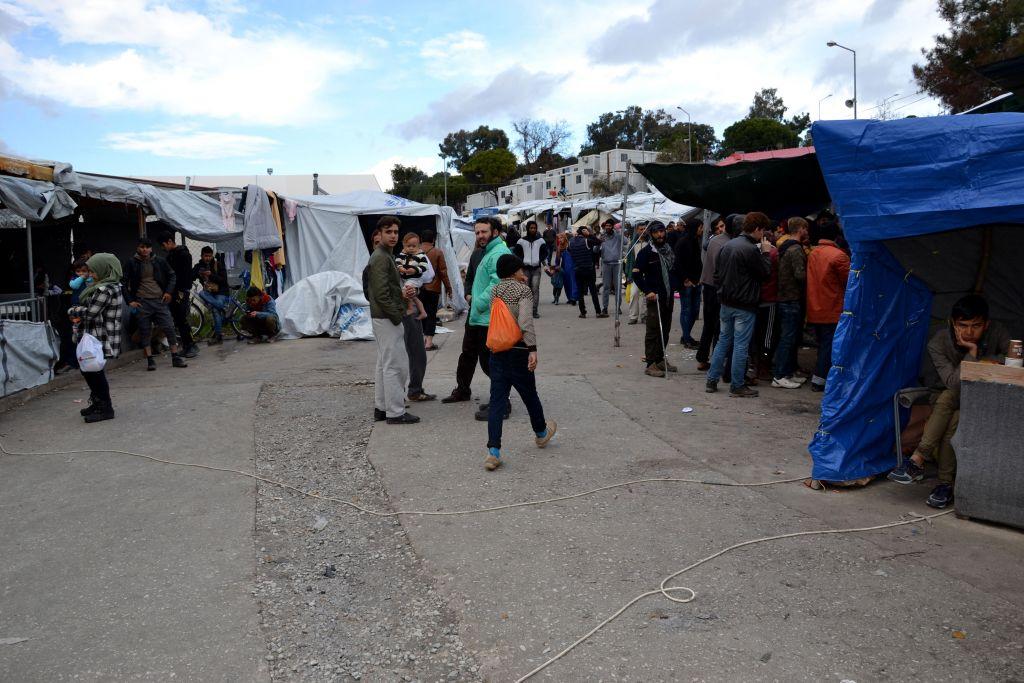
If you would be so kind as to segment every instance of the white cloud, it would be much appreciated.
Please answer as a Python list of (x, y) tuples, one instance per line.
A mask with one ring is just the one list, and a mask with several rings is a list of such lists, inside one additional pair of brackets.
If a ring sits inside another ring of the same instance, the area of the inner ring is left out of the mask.
[(423, 43), (420, 53), (425, 58), (443, 61), (468, 54), (475, 54), (482, 53), (486, 47), (486, 38), (478, 32), (463, 30), (429, 40)]
[(109, 148), (125, 151), (143, 152), (162, 157), (175, 157), (197, 159), (239, 158), (259, 154), (279, 144), (276, 140), (261, 136), (197, 130), (186, 127), (174, 127), (165, 129), (147, 131), (114, 133), (105, 136), (104, 141)]
[(417, 167), (428, 175), (441, 171), (441, 163), (439, 157), (435, 156), (413, 157), (405, 157), (396, 155), (380, 160), (364, 173), (372, 173), (376, 178), (382, 190), (386, 191), (392, 187), (391, 169), (397, 164)]
[[(275, 125), (303, 123), (332, 113), (320, 99), (320, 93), (339, 74), (351, 69), (359, 60), (352, 54), (334, 47), (316, 45), (307, 37), (270, 30), (264, 33), (236, 34), (223, 14), (215, 21), (197, 12), (174, 9), (142, 0), (59, 2), (45, 0), (15, 0), (0, 6), (23, 25), (53, 31), (62, 44), (100, 46), (90, 58), (30, 57), (20, 54), (11, 43), (0, 38), (0, 76), (23, 95), (57, 99), (66, 104), (83, 108), (160, 111), (180, 116), (206, 116), (239, 122)], [(282, 92), (267, 89), (267, 84), (287, 84)]]
[(407, 140), (423, 137), (439, 137), (470, 123), (491, 121), (500, 117), (517, 117), (531, 114), (537, 103), (550, 95), (564, 76), (547, 73), (532, 73), (519, 66), (515, 66), (499, 73), (483, 88), (460, 88), (429, 104), (426, 111), (400, 124), (398, 128), (399, 134)]

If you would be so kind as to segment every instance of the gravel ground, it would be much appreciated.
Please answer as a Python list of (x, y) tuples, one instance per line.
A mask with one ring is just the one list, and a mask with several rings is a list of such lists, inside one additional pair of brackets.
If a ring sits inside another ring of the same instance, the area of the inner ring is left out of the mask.
[[(480, 681), (479, 667), (462, 642), (457, 621), (415, 553), (399, 520), (374, 517), (260, 484), (255, 517), (256, 583), (254, 594), (259, 603), (269, 669), (274, 680)], [(327, 385), (266, 385), (259, 401), (265, 412), (256, 427), (256, 464), (259, 475), (358, 503), (372, 509), (390, 509), (389, 499), (366, 453), (373, 420), (366, 414), (372, 402), (372, 384), (358, 383)]]

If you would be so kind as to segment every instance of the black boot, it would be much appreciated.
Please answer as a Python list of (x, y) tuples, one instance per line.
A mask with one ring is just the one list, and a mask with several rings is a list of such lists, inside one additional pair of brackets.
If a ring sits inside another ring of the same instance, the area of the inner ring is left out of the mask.
[(111, 402), (96, 402), (96, 411), (84, 416), (84, 421), (87, 423), (93, 423), (107, 420), (114, 419), (115, 413)]
[(87, 407), (80, 410), (80, 415), (85, 416), (97, 411), (97, 402), (94, 395), (90, 394), (88, 401), (89, 405)]
[(181, 355), (177, 354), (172, 354), (172, 366), (176, 368), (187, 368), (188, 366), (184, 359)]

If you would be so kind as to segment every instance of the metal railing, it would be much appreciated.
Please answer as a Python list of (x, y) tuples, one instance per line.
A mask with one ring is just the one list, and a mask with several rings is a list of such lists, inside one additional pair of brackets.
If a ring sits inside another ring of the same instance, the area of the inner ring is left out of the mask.
[(26, 298), (22, 295), (8, 295), (0, 294), (0, 319), (33, 322), (43, 322), (46, 318), (46, 306), (45, 297), (30, 297)]

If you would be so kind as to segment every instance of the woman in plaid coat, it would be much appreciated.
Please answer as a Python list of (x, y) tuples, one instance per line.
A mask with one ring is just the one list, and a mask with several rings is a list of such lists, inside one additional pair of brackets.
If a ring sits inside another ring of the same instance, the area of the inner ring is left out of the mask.
[[(70, 308), (68, 313), (74, 324), (74, 342), (78, 343), (83, 333), (91, 334), (102, 344), (105, 358), (115, 358), (120, 354), (122, 329), (121, 325), (123, 301), (121, 287), (122, 269), (120, 261), (110, 253), (98, 253), (88, 259), (87, 263), (93, 282), (79, 295), (80, 305)], [(111, 401), (108, 382), (104, 370), (96, 372), (81, 372), (90, 390), (90, 405), (81, 411), (85, 421), (89, 423), (112, 419), (115, 415)]]

